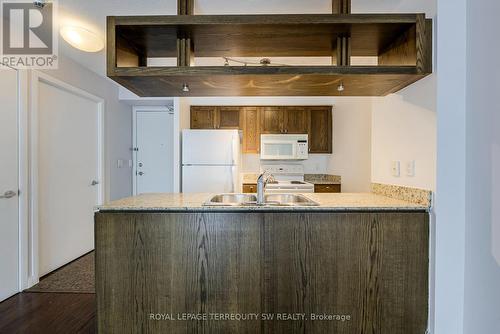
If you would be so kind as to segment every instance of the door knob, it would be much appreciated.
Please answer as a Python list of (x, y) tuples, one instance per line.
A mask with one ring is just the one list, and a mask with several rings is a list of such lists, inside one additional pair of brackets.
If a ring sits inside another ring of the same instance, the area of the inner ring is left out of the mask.
[(13, 191), (6, 191), (1, 197), (0, 195), (0, 199), (7, 199), (12, 198), (16, 196), (17, 196), (17, 192)]
[(139, 177), (140, 176), (144, 175), (144, 172), (138, 172)]
[(95, 186), (99, 184), (99, 182), (95, 180), (94, 179), (91, 183), (91, 186)]
[(139, 167), (143, 167), (143, 163), (139, 163), (138, 165)]

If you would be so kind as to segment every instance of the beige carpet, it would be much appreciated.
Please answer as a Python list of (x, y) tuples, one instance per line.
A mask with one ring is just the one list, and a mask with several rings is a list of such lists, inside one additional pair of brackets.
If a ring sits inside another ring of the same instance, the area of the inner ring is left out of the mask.
[(25, 291), (28, 292), (42, 292), (65, 293), (95, 293), (95, 279), (94, 256), (94, 252), (92, 252), (47, 275), (36, 285)]

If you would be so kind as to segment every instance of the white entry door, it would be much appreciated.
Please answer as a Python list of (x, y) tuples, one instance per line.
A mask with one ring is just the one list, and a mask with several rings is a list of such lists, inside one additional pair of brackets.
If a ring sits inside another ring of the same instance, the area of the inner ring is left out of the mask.
[(19, 213), (18, 190), (19, 185), (18, 174), (18, 72), (4, 67), (0, 67), (0, 181), (0, 301), (6, 299), (19, 291)]
[(47, 80), (40, 80), (38, 84), (38, 214), (39, 224), (39, 276), (44, 275), (60, 267), (94, 249), (94, 207), (100, 203), (102, 195), (101, 143), (102, 139), (100, 131), (102, 124), (100, 102), (73, 87)]
[(134, 164), (135, 173), (134, 182), (134, 194), (166, 192), (173, 192), (173, 160), (174, 156), (173, 131), (173, 113), (166, 108), (149, 110), (145, 109), (135, 110), (135, 128), (134, 141), (135, 139)]

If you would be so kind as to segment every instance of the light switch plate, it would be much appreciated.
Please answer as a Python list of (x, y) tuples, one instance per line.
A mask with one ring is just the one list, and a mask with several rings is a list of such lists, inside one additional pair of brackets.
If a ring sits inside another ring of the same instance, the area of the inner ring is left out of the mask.
[(406, 164), (406, 176), (410, 177), (414, 177), (415, 175), (415, 162), (413, 159), (412, 161), (408, 161)]
[(400, 161), (394, 161), (393, 160), (391, 169), (392, 171), (392, 176), (396, 177), (400, 177)]
[(117, 168), (123, 168), (124, 161), (122, 159), (118, 159), (117, 162)]

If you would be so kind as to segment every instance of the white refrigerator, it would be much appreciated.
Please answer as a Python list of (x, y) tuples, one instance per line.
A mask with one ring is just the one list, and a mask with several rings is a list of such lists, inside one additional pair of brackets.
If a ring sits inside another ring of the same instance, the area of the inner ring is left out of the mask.
[(238, 130), (184, 130), (182, 133), (182, 193), (226, 193), (241, 192), (239, 178), (241, 155), (241, 142), (240, 135)]

